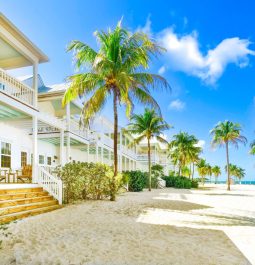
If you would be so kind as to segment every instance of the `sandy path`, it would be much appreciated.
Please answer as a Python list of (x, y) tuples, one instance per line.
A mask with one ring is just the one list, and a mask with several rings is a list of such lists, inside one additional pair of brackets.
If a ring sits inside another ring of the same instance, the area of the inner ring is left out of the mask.
[[(136, 265), (151, 264), (155, 265), (186, 264), (194, 265), (215, 264), (234, 264), (239, 265), (250, 264), (247, 260), (223, 231), (212, 230), (211, 226), (219, 224), (222, 219), (217, 219), (217, 216), (208, 216), (212, 213), (207, 214), (208, 210), (213, 209), (201, 204), (213, 195), (205, 195), (206, 191), (189, 191), (166, 189), (151, 192), (135, 193), (127, 193), (119, 197), (117, 202), (99, 201), (82, 203), (69, 206), (57, 211), (29, 218), (10, 225), (9, 231), (13, 233), (4, 243), (3, 248), (0, 252), (0, 264), (24, 264), (29, 265), (44, 264), (61, 264), (122, 265)], [(249, 226), (253, 226), (251, 217), (247, 222)], [(228, 227), (232, 220), (225, 220)], [(196, 203), (191, 203), (193, 194)]]

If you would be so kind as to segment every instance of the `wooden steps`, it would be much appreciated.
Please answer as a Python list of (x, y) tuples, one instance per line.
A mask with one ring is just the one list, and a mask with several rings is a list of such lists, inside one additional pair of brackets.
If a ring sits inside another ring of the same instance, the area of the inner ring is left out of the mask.
[(51, 211), (60, 208), (57, 200), (56, 200), (40, 187), (35, 187), (33, 188), (6, 189), (0, 189), (0, 223), (4, 223), (23, 218)]

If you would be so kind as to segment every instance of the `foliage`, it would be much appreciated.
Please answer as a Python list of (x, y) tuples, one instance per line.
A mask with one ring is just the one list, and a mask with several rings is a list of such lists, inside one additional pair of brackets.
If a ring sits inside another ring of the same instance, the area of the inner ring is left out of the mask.
[(98, 163), (91, 163), (80, 162), (76, 163), (69, 163), (62, 167), (57, 168), (58, 174), (60, 176), (63, 182), (64, 188), (64, 200), (67, 204), (68, 202), (83, 199), (88, 199), (99, 200), (107, 198), (112, 196), (112, 194), (117, 194), (118, 190), (122, 183), (122, 178), (119, 174), (117, 178), (113, 178), (113, 172), (112, 168), (106, 165)]
[(164, 121), (162, 117), (157, 114), (154, 109), (150, 109), (152, 110), (146, 108), (144, 113), (139, 115), (136, 114), (131, 116), (131, 121), (126, 130), (126, 132), (130, 133), (134, 135), (138, 135), (139, 136), (135, 139), (133, 144), (138, 144), (144, 139), (148, 140), (147, 141), (148, 147), (148, 161), (149, 183), (149, 190), (151, 190), (152, 183), (151, 172), (151, 149), (150, 142), (152, 137), (155, 137), (158, 141), (163, 143), (167, 143), (167, 141), (161, 136), (163, 131), (170, 128), (170, 126)]
[(166, 182), (166, 187), (171, 187), (184, 189), (197, 188), (198, 186), (198, 182), (196, 180), (192, 180), (186, 177), (182, 176), (164, 176), (163, 178)]
[(123, 173), (124, 176), (128, 176), (128, 181), (129, 191), (133, 192), (137, 192), (141, 191), (147, 186), (148, 178), (148, 173), (137, 170), (135, 171), (127, 171)]
[(238, 144), (241, 143), (246, 144), (247, 140), (241, 133), (242, 129), (240, 124), (231, 122), (232, 121), (227, 121), (223, 122), (219, 122), (210, 132), (213, 138), (212, 141), (212, 146), (225, 146), (226, 148), (227, 171), (228, 179), (227, 184), (228, 182), (227, 190), (230, 190), (230, 171), (229, 164), (230, 166), (229, 159), (229, 144), (231, 144), (238, 148)]
[[(240, 180), (245, 177), (245, 170), (242, 168), (230, 163), (229, 166), (229, 172), (230, 176), (236, 177), (236, 178)], [(227, 172), (227, 164), (225, 167), (225, 171)]]
[(214, 175), (215, 179), (215, 185), (217, 182), (218, 177), (221, 175), (221, 168), (218, 166), (213, 166), (212, 169), (212, 174)]
[[(198, 157), (202, 150), (198, 145), (198, 139), (193, 135), (189, 135), (188, 133), (184, 132), (180, 132), (180, 133), (173, 136), (173, 140), (169, 143), (169, 150), (170, 154), (169, 155), (174, 165), (177, 165), (179, 169), (177, 174), (185, 174), (182, 172), (189, 163), (195, 163), (198, 159)], [(189, 172), (189, 177), (191, 173), (192, 172)]]
[(152, 188), (158, 188), (159, 186), (160, 177), (161, 179), (164, 175), (163, 166), (159, 165), (160, 164), (156, 164), (152, 166), (151, 167), (151, 173), (152, 177), (151, 180), (151, 184)]
[[(114, 135), (113, 139), (114, 145), (114, 177), (117, 177), (118, 167), (118, 156), (117, 152), (118, 132), (118, 105), (124, 105), (128, 119), (132, 112), (134, 105), (134, 100), (138, 102), (154, 108), (160, 111), (159, 106), (150, 93), (150, 88), (159, 88), (157, 87), (170, 88), (167, 82), (162, 76), (155, 74), (151, 74), (146, 71), (153, 56), (158, 54), (164, 50), (144, 33), (140, 32), (132, 33), (121, 27), (121, 20), (114, 30), (109, 29), (107, 32), (103, 31), (96, 31), (94, 35), (96, 36), (100, 49), (96, 51), (88, 45), (76, 40), (70, 43), (68, 50), (74, 52), (75, 65), (79, 73), (73, 75), (68, 78), (70, 85), (64, 96), (63, 101), (64, 105), (78, 97), (83, 97), (88, 98), (84, 104), (80, 121), (82, 125), (87, 126), (95, 116), (104, 106), (109, 98), (113, 98), (114, 130)], [(114, 193), (110, 200), (115, 200)], [(82, 72), (84, 69), (90, 69), (86, 72)]]

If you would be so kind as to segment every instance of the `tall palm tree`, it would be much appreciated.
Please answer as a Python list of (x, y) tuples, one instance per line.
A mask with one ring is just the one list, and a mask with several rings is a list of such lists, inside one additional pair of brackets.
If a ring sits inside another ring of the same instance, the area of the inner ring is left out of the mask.
[(195, 145), (199, 142), (198, 141), (194, 135), (189, 135), (188, 133), (184, 132), (180, 132), (180, 133), (173, 136), (173, 140), (169, 142), (169, 147), (170, 155), (169, 155), (173, 162), (178, 164), (178, 169), (179, 167), (178, 174), (180, 175), (183, 168), (189, 163), (193, 160), (195, 160), (196, 155), (201, 152), (201, 148)]
[(212, 169), (212, 167), (208, 162), (206, 166), (207, 170), (207, 174), (210, 178), (210, 183), (211, 183)]
[(230, 190), (230, 184), (229, 155), (229, 145), (232, 144), (236, 147), (238, 148), (238, 143), (241, 143), (246, 144), (247, 140), (241, 133), (242, 129), (240, 124), (231, 122), (232, 121), (227, 121), (223, 122), (219, 122), (210, 132), (213, 138), (212, 141), (212, 146), (225, 146), (226, 148), (227, 171), (227, 190)]
[(200, 177), (201, 177), (202, 183), (204, 186), (205, 177), (208, 173), (208, 165), (205, 159), (200, 159), (197, 163), (197, 170)]
[(136, 114), (131, 116), (131, 121), (127, 127), (126, 131), (132, 134), (137, 136), (134, 141), (134, 144), (138, 144), (144, 139), (148, 140), (147, 141), (148, 151), (148, 161), (149, 181), (149, 191), (151, 191), (151, 140), (154, 136), (159, 142), (166, 143), (168, 142), (161, 136), (164, 130), (169, 129), (171, 126), (166, 123), (161, 116), (158, 115), (153, 109), (151, 110), (146, 108), (144, 113), (139, 115)]
[(215, 178), (215, 184), (217, 184), (217, 180), (218, 178), (221, 174), (221, 168), (218, 166), (213, 166), (212, 168), (212, 172)]
[[(118, 159), (117, 148), (118, 126), (118, 104), (125, 106), (127, 117), (130, 117), (134, 106), (134, 100), (152, 107), (159, 110), (159, 106), (150, 93), (149, 88), (157, 88), (160, 86), (164, 88), (169, 88), (167, 81), (159, 75), (142, 72), (149, 67), (152, 56), (158, 54), (164, 50), (142, 32), (131, 33), (121, 27), (121, 20), (114, 30), (109, 29), (107, 32), (103, 31), (96, 31), (95, 34), (100, 47), (98, 51), (95, 50), (88, 45), (80, 41), (76, 40), (71, 42), (67, 50), (74, 52), (74, 58), (76, 67), (80, 72), (68, 77), (70, 85), (64, 96), (63, 101), (63, 105), (78, 97), (89, 97), (84, 104), (80, 121), (82, 126), (88, 126), (91, 120), (103, 107), (109, 97), (113, 99), (114, 129), (114, 177), (111, 190), (115, 190), (115, 178), (118, 172)], [(115, 192), (111, 196), (111, 200), (115, 200)], [(83, 73), (83, 69), (89, 69)]]

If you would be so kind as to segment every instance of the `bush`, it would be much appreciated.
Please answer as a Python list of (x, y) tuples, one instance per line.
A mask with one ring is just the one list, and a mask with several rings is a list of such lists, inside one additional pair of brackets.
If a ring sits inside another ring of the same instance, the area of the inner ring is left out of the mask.
[(157, 188), (159, 187), (160, 177), (161, 179), (164, 175), (163, 170), (163, 166), (159, 165), (160, 164), (156, 164), (151, 167), (151, 184), (152, 188)]
[(70, 201), (74, 201), (82, 199), (86, 199), (99, 200), (107, 198), (114, 196), (117, 192), (119, 188), (122, 183), (122, 176), (119, 174), (115, 180), (115, 182), (113, 176), (114, 176), (112, 168), (106, 165), (98, 163), (73, 162), (66, 164), (63, 168), (59, 167), (57, 170), (58, 175), (60, 176), (63, 182), (64, 192), (64, 202), (69, 203)]
[(186, 177), (182, 176), (166, 176), (162, 178), (166, 181), (166, 187), (182, 188), (183, 189), (197, 188), (198, 186), (198, 182), (195, 180), (191, 180)]
[(137, 192), (141, 191), (147, 186), (148, 180), (148, 174), (144, 172), (137, 170), (136, 171), (132, 171), (124, 172), (123, 174), (128, 180), (129, 191), (133, 192)]

